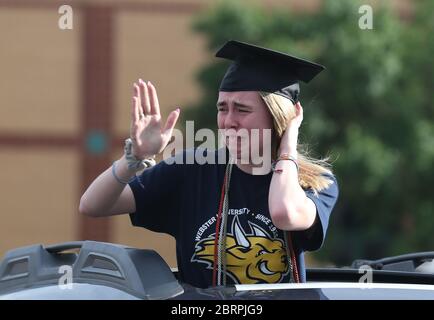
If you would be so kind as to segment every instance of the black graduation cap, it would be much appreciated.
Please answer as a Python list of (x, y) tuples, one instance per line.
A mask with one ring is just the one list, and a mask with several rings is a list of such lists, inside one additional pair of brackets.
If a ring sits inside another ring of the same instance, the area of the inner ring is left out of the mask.
[(324, 66), (280, 52), (238, 41), (230, 40), (220, 48), (215, 56), (233, 61), (226, 73), (220, 85), (220, 91), (262, 91), (279, 94), (289, 99), (294, 103), (297, 103), (300, 91), (299, 80), (307, 83), (325, 68)]

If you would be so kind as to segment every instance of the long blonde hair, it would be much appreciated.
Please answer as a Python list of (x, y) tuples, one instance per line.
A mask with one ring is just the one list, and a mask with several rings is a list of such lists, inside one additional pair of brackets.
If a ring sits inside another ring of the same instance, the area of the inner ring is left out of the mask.
[[(310, 158), (307, 149), (304, 150), (297, 150), (297, 160), (299, 167), (299, 184), (304, 189), (308, 189), (310, 188), (316, 193), (326, 188), (334, 182), (331, 179), (323, 175), (332, 175), (331, 166), (328, 162), (329, 158), (319, 159)], [(260, 95), (271, 113), (273, 120), (272, 146), (271, 147), (273, 160), (277, 159), (278, 155), (278, 150), (282, 136), (287, 128), (288, 121), (296, 116), (296, 110), (294, 104), (288, 99), (282, 96), (276, 94), (265, 92), (259, 92)], [(296, 147), (299, 149), (300, 145)]]

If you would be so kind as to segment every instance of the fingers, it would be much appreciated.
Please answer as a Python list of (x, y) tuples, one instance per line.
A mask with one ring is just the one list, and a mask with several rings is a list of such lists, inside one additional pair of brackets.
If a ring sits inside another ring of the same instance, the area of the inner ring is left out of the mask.
[(130, 138), (134, 141), (138, 140), (137, 139), (137, 132), (140, 118), (140, 114), (142, 113), (138, 98), (137, 96), (133, 96), (132, 100), (131, 115), (130, 134)]
[(303, 109), (300, 102), (297, 102), (295, 106), (296, 108), (296, 114), (294, 118), (294, 123), (296, 128), (298, 128), (300, 127), (303, 120)]
[(141, 79), (139, 79), (140, 97), (141, 106), (144, 114), (147, 115), (151, 113), (150, 103), (149, 96), (148, 88), (145, 82)]
[(138, 99), (137, 96), (133, 96), (132, 100), (131, 113), (131, 121), (132, 123), (136, 123), (139, 120), (140, 116), (140, 112), (141, 112)]
[(175, 126), (180, 114), (180, 109), (178, 106), (178, 108), (170, 113), (167, 120), (165, 125), (163, 129), (163, 134), (169, 136), (173, 135), (172, 134), (173, 129)]
[(143, 110), (141, 106), (141, 101), (140, 88), (138, 84), (136, 83), (133, 84), (134, 90), (134, 97), (136, 98), (137, 102), (137, 111), (138, 111), (137, 115), (140, 116), (142, 113), (143, 115)]
[(150, 112), (151, 114), (160, 115), (160, 110), (158, 98), (156, 90), (153, 84), (149, 81), (148, 80), (148, 84), (150, 104)]
[(133, 97), (132, 102), (131, 119), (133, 123), (134, 123), (140, 120), (141, 116), (143, 113), (143, 111), (140, 104), (141, 99), (140, 98), (140, 91), (139, 87), (135, 82), (133, 85)]
[(138, 119), (141, 119), (139, 115), (160, 115), (160, 108), (157, 94), (155, 86), (149, 81), (146, 83), (140, 78), (137, 83), (134, 83), (134, 95), (137, 99), (138, 103)]
[(301, 117), (302, 119), (303, 115), (303, 109), (300, 102), (298, 101), (295, 105), (295, 109), (296, 113), (295, 117)]
[(303, 119), (303, 109), (300, 102), (298, 102), (298, 114), (301, 120)]

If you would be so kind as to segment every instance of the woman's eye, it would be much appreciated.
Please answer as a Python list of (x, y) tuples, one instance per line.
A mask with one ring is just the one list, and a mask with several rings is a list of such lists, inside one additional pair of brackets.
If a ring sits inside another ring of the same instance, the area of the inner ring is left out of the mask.
[(239, 110), (239, 112), (243, 113), (247, 113), (250, 111), (246, 110)]

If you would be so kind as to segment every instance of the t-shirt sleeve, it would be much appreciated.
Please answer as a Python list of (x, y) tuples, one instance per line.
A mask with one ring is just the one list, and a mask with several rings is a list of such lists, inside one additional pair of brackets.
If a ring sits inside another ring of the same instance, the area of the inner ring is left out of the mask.
[(338, 197), (339, 191), (337, 181), (334, 176), (326, 176), (334, 182), (316, 195), (312, 189), (305, 190), (306, 196), (312, 200), (316, 207), (316, 219), (312, 226), (307, 230), (296, 232), (296, 234), (299, 246), (304, 250), (309, 251), (319, 250), (324, 242), (329, 223), (329, 219)]
[(129, 184), (132, 190), (135, 199), (136, 211), (130, 214), (130, 218), (133, 225), (141, 227), (157, 232), (166, 233), (176, 237), (179, 217), (179, 208), (180, 200), (183, 195), (182, 191), (184, 182), (184, 164), (173, 163), (173, 157), (168, 161), (162, 161), (153, 167), (146, 169)]

